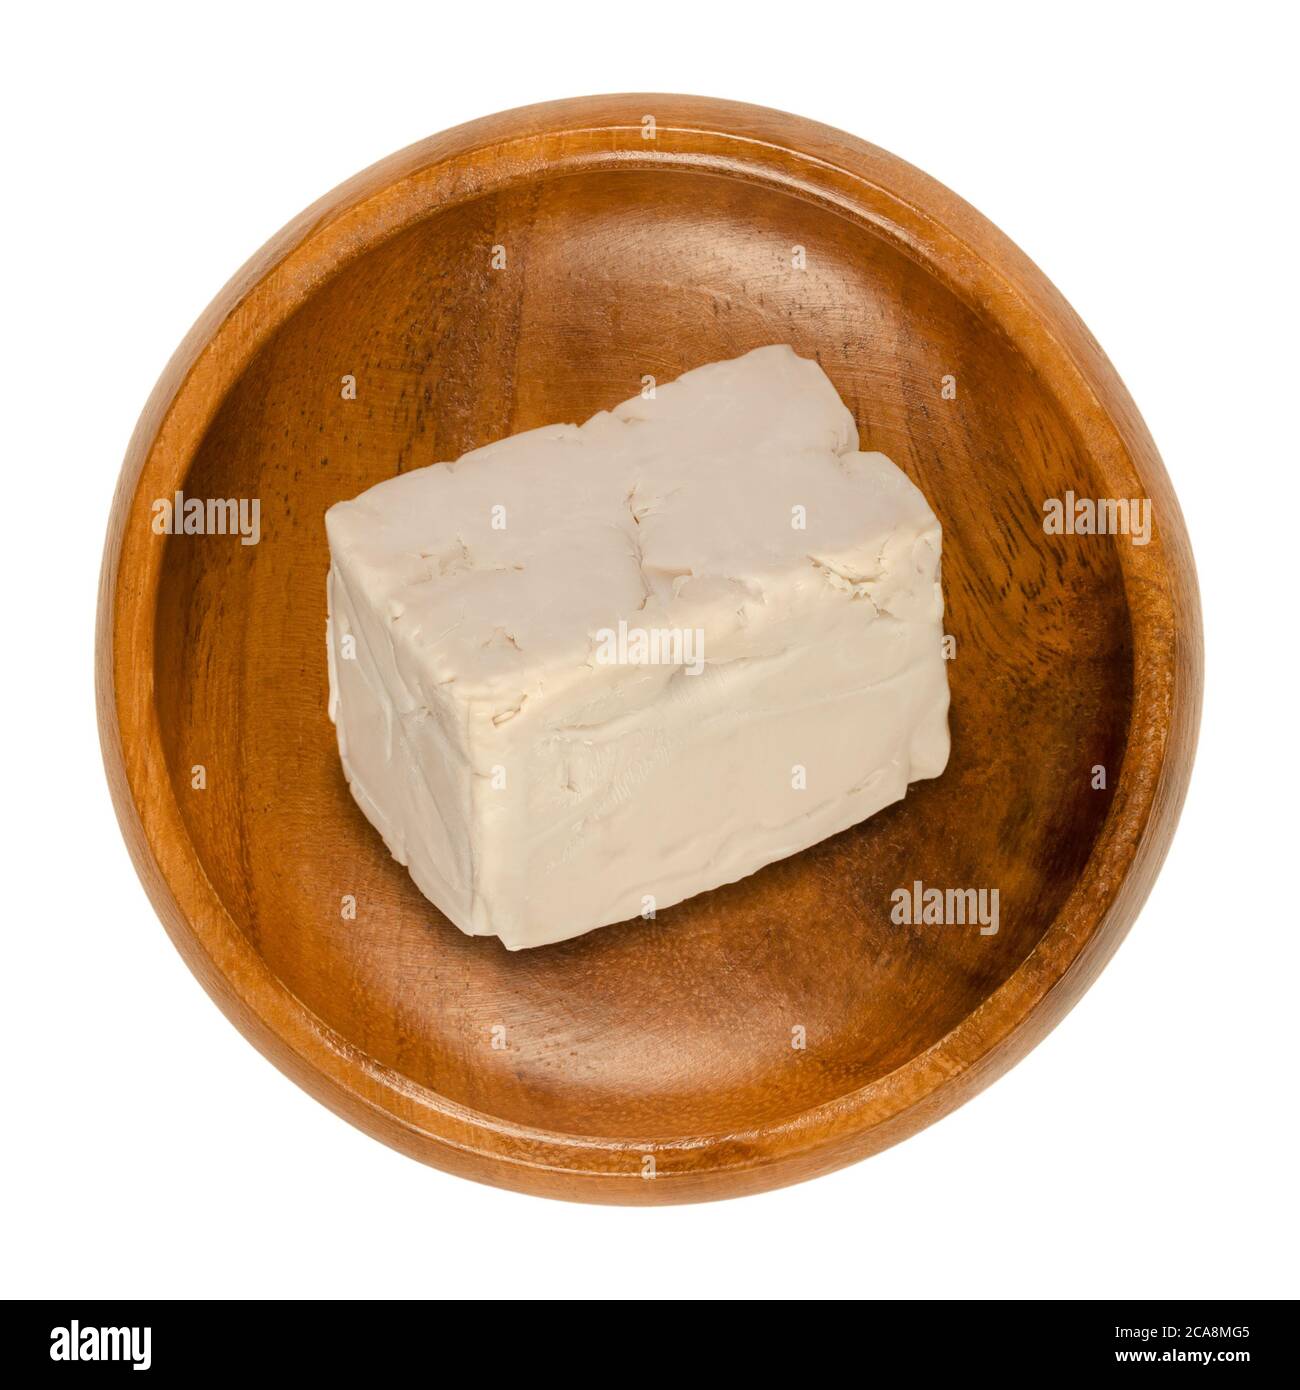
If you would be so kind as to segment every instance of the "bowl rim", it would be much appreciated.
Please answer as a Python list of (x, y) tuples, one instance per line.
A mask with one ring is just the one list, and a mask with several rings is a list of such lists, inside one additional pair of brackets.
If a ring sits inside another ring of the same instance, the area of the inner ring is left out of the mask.
[[(239, 270), (205, 310), (164, 369), (132, 435), (115, 492), (100, 577), (95, 664), (101, 746), (115, 809), (139, 876), (176, 947), (212, 998), (249, 1040), (297, 1083), (366, 1132), (424, 1162), (499, 1186), (570, 1199), (640, 1204), (709, 1199), (776, 1187), (845, 1165), (906, 1137), (976, 1094), (1040, 1041), (1082, 995), (1125, 936), (1163, 861), (1186, 793), (1199, 725), (1203, 657), (1196, 571), (1178, 502), (1150, 435), (1110, 361), (1047, 277), (982, 215), (929, 176), (871, 144), (816, 122), (757, 106), (698, 96), (631, 93), (547, 101), (476, 120), (415, 143), (349, 179), (292, 220)], [(1155, 521), (1149, 545), (1116, 545), (1132, 632), (1133, 688), (1124, 756), (1090, 858), (1049, 929), (1007, 980), (938, 1042), (881, 1078), (788, 1119), (742, 1131), (658, 1138), (580, 1136), (522, 1126), (459, 1105), (366, 1056), (321, 1021), (274, 975), (228, 912), (203, 869), (171, 790), (154, 693), (154, 621), (164, 552), (142, 523), (151, 499), (178, 489), (217, 410), (258, 349), (317, 288), (351, 261), (440, 209), (522, 182), (597, 169), (676, 169), (759, 182), (848, 216), (919, 264), (1010, 340), (1048, 388), (1109, 496), (1151, 497)], [(643, 1182), (641, 1158), (654, 1154), (658, 1181)], [(642, 114), (654, 115), (654, 139), (643, 139)]]

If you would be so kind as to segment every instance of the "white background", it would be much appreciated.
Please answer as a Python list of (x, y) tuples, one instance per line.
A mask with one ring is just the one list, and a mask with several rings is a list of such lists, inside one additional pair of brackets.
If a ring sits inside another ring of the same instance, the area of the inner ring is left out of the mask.
[[(1297, 911), (1295, 618), (1296, 175), (1295, 34), (1289, 6), (779, 4), (385, 5), (23, 6), (5, 17), (4, 406), (3, 699), (5, 855), (1, 1292), (10, 1296), (983, 1297), (1295, 1296)], [(498, 109), (569, 94), (669, 89), (737, 98), (798, 112), (863, 136), (917, 164), (977, 205), (1045, 268), (1109, 352), (1150, 425), (1181, 498), (1200, 565), (1208, 664), (1202, 744), (1183, 823), (1147, 908), (1099, 984), (1029, 1058), (959, 1113), (880, 1157), (810, 1184), (742, 1201), (664, 1210), (596, 1209), (501, 1193), (423, 1168), (349, 1128), (280, 1076), (220, 1015), (176, 956), (134, 876), (105, 789), (92, 709), (93, 618), (101, 543), (116, 473), (137, 413), (173, 348), (232, 271), (300, 208), (363, 166), (427, 134)]]

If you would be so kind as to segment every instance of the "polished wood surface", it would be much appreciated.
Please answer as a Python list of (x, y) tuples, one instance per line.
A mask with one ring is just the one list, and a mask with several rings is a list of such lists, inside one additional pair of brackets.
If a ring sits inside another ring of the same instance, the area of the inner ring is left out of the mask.
[[(857, 139), (792, 116), (703, 98), (641, 94), (560, 102), (509, 112), (436, 136), (369, 169), (301, 215), (233, 278), (178, 350), (145, 409), (122, 470), (103, 562), (97, 671), (104, 755), (122, 827), (143, 880), (174, 942), (220, 1007), (278, 1066), (350, 1121), (416, 1158), (486, 1182), (569, 1199), (643, 1203), (735, 1196), (812, 1176), (881, 1149), (946, 1113), (1012, 1064), (1069, 1009), (1122, 940), (1162, 861), (1187, 787), (1199, 714), (1202, 653), (1194, 568), (1176, 500), (1147, 430), (1101, 349), (1041, 273), (975, 210), (910, 166)], [(457, 932), (418, 892), (348, 796), (326, 711), (324, 508), (384, 478), (546, 422), (575, 421), (692, 367), (775, 341), (818, 359), (857, 418), (865, 448), (883, 450), (919, 484), (942, 522), (954, 748), (947, 772), (864, 824), (744, 880), (640, 921), (518, 955)], [(1000, 931), (893, 924), (890, 894), (914, 883), (999, 889)], [(154, 534), (151, 504), (179, 490), (191, 497), (260, 499), (262, 540)], [(1043, 501), (1066, 496), (1153, 499), (1151, 540), (1045, 533)]]

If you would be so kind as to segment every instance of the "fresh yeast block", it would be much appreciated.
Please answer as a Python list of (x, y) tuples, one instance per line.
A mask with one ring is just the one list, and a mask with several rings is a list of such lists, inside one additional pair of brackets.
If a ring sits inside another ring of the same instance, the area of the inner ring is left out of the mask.
[(330, 706), (345, 774), (357, 803), (425, 895), (466, 934), (497, 936), (511, 950), (555, 942), (665, 908), (805, 849), (903, 798), (910, 782), (940, 775), (949, 757), (939, 523), (921, 493), (884, 454), (859, 452), (855, 423), (820, 367), (780, 345), (700, 368), (585, 422), (540, 428), (383, 482), (325, 514), (332, 563), (328, 581)]

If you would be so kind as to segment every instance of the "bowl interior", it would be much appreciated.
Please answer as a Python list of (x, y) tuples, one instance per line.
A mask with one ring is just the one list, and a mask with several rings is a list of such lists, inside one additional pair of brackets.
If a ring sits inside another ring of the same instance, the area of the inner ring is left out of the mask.
[[(1087, 860), (1111, 794), (1093, 786), (1093, 766), (1119, 771), (1131, 698), (1130, 627), (1114, 548), (1072, 544), (1042, 532), (1042, 499), (1088, 486), (1090, 461), (1053, 400), (1010, 343), (929, 272), (854, 220), (762, 184), (679, 170), (590, 172), (527, 183), (441, 211), (362, 255), (320, 286), (254, 358), (214, 418), (183, 485), (188, 496), (260, 498), (262, 542), (168, 540), (157, 620), (156, 694), (170, 776), (200, 860), (233, 917), (278, 978), (345, 1042), (421, 1086), (510, 1123), (589, 1136), (668, 1138), (769, 1124), (874, 1081), (934, 1044), (1002, 984), (1045, 932)], [(883, 450), (919, 484), (943, 523), (953, 751), (947, 772), (867, 822), (749, 878), (639, 921), (524, 954), (460, 935), (420, 894), (349, 798), (326, 712), (324, 509), (397, 472), (447, 459), (517, 430), (585, 417), (686, 369), (777, 341), (818, 359), (857, 418), (865, 448)], [(915, 882), (999, 890), (999, 931), (892, 923), (892, 892)], [(207, 768), (206, 790), (190, 787), (196, 763)], [(343, 895), (356, 896), (356, 920), (341, 916)], [(343, 399), (342, 377), (356, 377), (356, 400)]]

